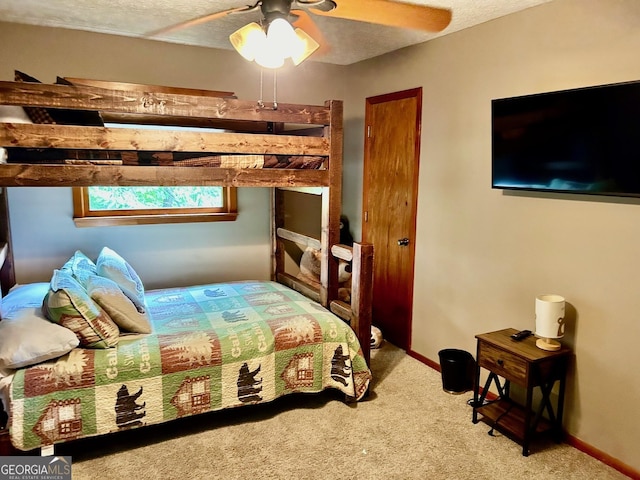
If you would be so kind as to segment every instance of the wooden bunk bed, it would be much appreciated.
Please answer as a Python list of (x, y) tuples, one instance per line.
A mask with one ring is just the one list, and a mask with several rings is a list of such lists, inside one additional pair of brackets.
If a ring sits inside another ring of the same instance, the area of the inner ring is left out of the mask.
[[(0, 207), (0, 242), (3, 264), (1, 275), (3, 294), (15, 283), (8, 213), (5, 187), (38, 186), (181, 186), (272, 187), (272, 280), (316, 301), (349, 324), (361, 347), (360, 354), (368, 365), (371, 334), (371, 309), (373, 246), (366, 244), (338, 245), (341, 204), (343, 121), (342, 102), (333, 100), (321, 105), (278, 104), (277, 109), (252, 101), (239, 100), (226, 92), (212, 92), (75, 79), (67, 79), (64, 84), (0, 82), (0, 104), (30, 108), (37, 107), (97, 112), (108, 122), (219, 128), (224, 132), (165, 130), (50, 124), (0, 123), (0, 146), (19, 153), (17, 163), (10, 154), (7, 162), (0, 165), (0, 186), (3, 192)], [(315, 239), (284, 228), (283, 195), (289, 190), (322, 196), (321, 238)], [(191, 167), (178, 160), (184, 158), (186, 152), (197, 153), (197, 157), (243, 155), (320, 158), (319, 168), (247, 168), (210, 166), (205, 162), (194, 162)], [(285, 246), (289, 242), (319, 248), (322, 256), (319, 290), (285, 271)], [(338, 301), (338, 269), (340, 260), (352, 262), (351, 304)], [(172, 153), (160, 164), (130, 164), (137, 154), (148, 151)], [(114, 165), (96, 161), (110, 151), (126, 160)], [(53, 161), (47, 160), (46, 152), (63, 152)]]

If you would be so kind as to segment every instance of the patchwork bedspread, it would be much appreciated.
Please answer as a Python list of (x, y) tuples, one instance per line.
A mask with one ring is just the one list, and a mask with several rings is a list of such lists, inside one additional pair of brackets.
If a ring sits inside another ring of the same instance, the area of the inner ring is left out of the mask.
[(146, 301), (153, 325), (153, 334), (122, 337), (117, 347), (106, 349), (76, 349), (62, 358), (16, 371), (11, 390), (11, 439), (16, 448), (28, 450), (42, 446), (156, 423), (209, 411), (269, 401), (291, 392), (318, 392), (327, 388), (335, 388), (358, 400), (367, 390), (371, 376), (355, 334), (346, 323), (303, 295), (275, 282), (236, 282), (148, 291)]

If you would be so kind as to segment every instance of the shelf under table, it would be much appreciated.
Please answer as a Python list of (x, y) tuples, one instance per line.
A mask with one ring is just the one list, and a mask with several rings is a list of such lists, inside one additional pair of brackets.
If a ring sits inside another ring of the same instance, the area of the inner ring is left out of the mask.
[[(525, 419), (526, 411), (524, 407), (512, 401), (503, 399), (499, 399), (477, 408), (476, 409), (477, 413), (483, 416), (479, 420), (521, 441), (525, 439)], [(546, 418), (541, 418), (536, 427), (535, 433), (542, 433), (553, 429), (551, 424)], [(535, 415), (532, 411), (531, 420)]]

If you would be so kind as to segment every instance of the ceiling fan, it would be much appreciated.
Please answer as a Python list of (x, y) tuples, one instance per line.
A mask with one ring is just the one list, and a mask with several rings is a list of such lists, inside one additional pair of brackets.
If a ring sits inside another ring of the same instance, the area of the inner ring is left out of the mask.
[(260, 22), (251, 22), (230, 35), (230, 41), (236, 50), (245, 58), (268, 68), (276, 68), (283, 65), (285, 59), (290, 58), (296, 66), (315, 52), (322, 52), (328, 50), (328, 45), (309, 14), (357, 21), (388, 26), (438, 32), (447, 27), (451, 20), (451, 11), (447, 9), (407, 3), (390, 0), (257, 0), (256, 4), (237, 7), (205, 15), (149, 33), (148, 36), (158, 36), (218, 19), (228, 15), (252, 12), (260, 10), (263, 16)]

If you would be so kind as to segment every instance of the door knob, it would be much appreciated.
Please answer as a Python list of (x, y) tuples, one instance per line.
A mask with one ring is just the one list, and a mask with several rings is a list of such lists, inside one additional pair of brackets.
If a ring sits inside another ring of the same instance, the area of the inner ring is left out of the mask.
[(397, 241), (399, 247), (400, 246), (407, 246), (409, 243), (409, 239), (405, 237), (406, 238), (402, 238)]

